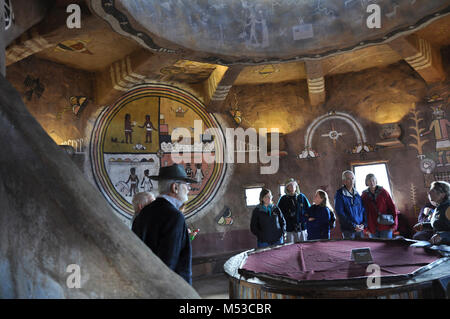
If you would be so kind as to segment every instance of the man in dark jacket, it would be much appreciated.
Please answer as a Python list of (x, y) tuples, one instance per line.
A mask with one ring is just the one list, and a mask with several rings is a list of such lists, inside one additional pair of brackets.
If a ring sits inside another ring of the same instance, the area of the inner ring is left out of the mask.
[(181, 205), (188, 201), (188, 195), (190, 188), (189, 183), (194, 183), (196, 181), (188, 178), (182, 165), (173, 164), (175, 165), (165, 167), (161, 167), (158, 176), (151, 176), (151, 178), (158, 181), (158, 186), (160, 195), (152, 203), (145, 207), (141, 211), (134, 221), (132, 226), (132, 230), (166, 265), (183, 278), (190, 284), (192, 284), (192, 250), (187, 227), (184, 216), (180, 210)]
[(338, 216), (343, 239), (348, 239), (363, 238), (364, 234), (363, 232), (367, 225), (367, 219), (365, 210), (360, 196), (354, 187), (355, 181), (355, 177), (353, 171), (344, 171), (342, 174), (343, 187), (336, 192), (335, 198), (335, 210)]

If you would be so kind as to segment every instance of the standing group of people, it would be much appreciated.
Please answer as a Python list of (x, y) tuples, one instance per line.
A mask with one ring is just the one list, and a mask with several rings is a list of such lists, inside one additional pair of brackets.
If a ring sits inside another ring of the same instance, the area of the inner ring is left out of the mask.
[[(293, 178), (287, 181), (285, 189), (285, 195), (281, 196), (277, 205), (273, 204), (271, 191), (267, 189), (262, 190), (260, 196), (260, 204), (253, 210), (250, 227), (251, 231), (257, 238), (257, 244), (258, 248), (291, 242), (321, 239), (330, 239), (330, 230), (335, 227), (336, 215), (339, 221), (343, 239), (356, 239), (365, 237), (391, 239), (398, 224), (398, 211), (389, 193), (381, 186), (377, 184), (377, 180), (375, 174), (368, 174), (365, 179), (366, 188), (361, 195), (355, 190), (355, 174), (348, 170), (342, 173), (342, 187), (337, 190), (334, 199), (334, 211), (330, 204), (327, 193), (322, 189), (316, 190), (312, 206), (305, 195), (301, 193), (297, 183)], [(426, 240), (433, 244), (450, 244), (450, 184), (442, 181), (435, 181), (431, 185), (428, 195), (430, 204), (425, 207), (419, 218), (419, 223), (413, 227), (417, 232), (413, 238), (419, 240)]]
[(353, 171), (343, 171), (342, 176), (343, 186), (336, 192), (335, 199), (335, 208), (339, 219), (342, 235), (344, 239), (348, 239), (363, 238), (365, 233), (372, 238), (382, 238), (391, 239), (393, 236), (393, 232), (397, 227), (398, 220), (397, 215), (398, 211), (389, 193), (381, 186), (377, 184), (377, 180), (374, 174), (368, 174), (365, 179), (365, 183), (368, 188), (359, 195), (355, 188), (355, 177)]
[(258, 248), (290, 242), (319, 239), (330, 239), (330, 229), (334, 228), (336, 219), (334, 212), (330, 204), (327, 193), (320, 189), (316, 191), (312, 206), (304, 194), (300, 192), (299, 184), (293, 179), (290, 179), (285, 186), (285, 194), (279, 200), (277, 205), (273, 204), (271, 190), (264, 188), (260, 194), (260, 204), (256, 206), (253, 211), (250, 226), (251, 231), (257, 238), (257, 244)]
[(376, 177), (372, 174), (366, 175), (366, 189), (361, 196), (355, 189), (355, 177), (353, 171), (343, 171), (342, 176), (343, 186), (336, 191), (334, 203), (335, 209), (331, 206), (328, 195), (324, 190), (319, 189), (315, 192), (312, 206), (304, 194), (300, 192), (298, 183), (293, 179), (288, 180), (285, 187), (285, 195), (281, 196), (277, 205), (273, 204), (271, 190), (263, 189), (260, 194), (260, 203), (253, 211), (250, 226), (251, 231), (257, 238), (257, 244), (258, 248), (289, 242), (330, 238), (330, 230), (336, 226), (336, 215), (339, 220), (343, 239), (363, 238), (365, 233), (373, 238), (392, 238), (393, 232), (397, 225), (397, 211), (390, 195), (382, 186), (377, 185)]
[[(260, 203), (253, 211), (250, 225), (251, 231), (257, 238), (258, 248), (290, 242), (330, 238), (330, 230), (334, 228), (338, 217), (344, 239), (362, 238), (366, 234), (374, 238), (392, 238), (393, 232), (397, 225), (397, 210), (388, 192), (377, 184), (376, 176), (368, 174), (365, 181), (368, 187), (360, 196), (355, 188), (355, 177), (352, 171), (343, 171), (342, 176), (343, 185), (335, 194), (333, 210), (326, 191), (319, 189), (315, 192), (312, 205), (305, 195), (301, 193), (298, 183), (292, 178), (286, 184), (285, 193), (275, 206), (272, 201), (272, 192), (268, 189), (263, 189), (260, 194)], [(135, 214), (132, 223), (132, 231), (171, 269), (192, 285), (192, 251), (189, 233), (183, 213), (183, 205), (187, 202), (191, 184), (197, 181), (188, 177), (182, 165), (175, 164), (170, 166), (161, 167), (158, 176), (148, 176), (152, 179), (158, 180), (159, 195), (155, 198), (152, 194), (145, 192), (136, 194), (133, 199)], [(440, 182), (433, 182), (428, 193), (433, 209), (424, 213), (423, 221), (416, 225), (416, 230), (422, 231), (421, 235), (425, 236), (434, 244), (450, 244), (450, 183)]]

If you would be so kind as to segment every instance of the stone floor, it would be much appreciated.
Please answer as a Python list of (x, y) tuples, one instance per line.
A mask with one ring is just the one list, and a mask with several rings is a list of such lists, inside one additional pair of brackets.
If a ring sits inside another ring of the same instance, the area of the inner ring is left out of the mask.
[(229, 299), (228, 290), (228, 280), (225, 274), (215, 274), (207, 276), (198, 278), (193, 278), (193, 286), (194, 288), (202, 298), (209, 299)]

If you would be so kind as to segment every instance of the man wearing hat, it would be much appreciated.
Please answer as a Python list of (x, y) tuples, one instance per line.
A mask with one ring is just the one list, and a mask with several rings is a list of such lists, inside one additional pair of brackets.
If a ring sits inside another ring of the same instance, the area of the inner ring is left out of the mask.
[(132, 230), (166, 265), (183, 278), (190, 284), (192, 284), (192, 251), (187, 228), (184, 216), (180, 210), (181, 205), (188, 201), (188, 195), (190, 188), (189, 183), (195, 183), (196, 181), (188, 178), (182, 165), (176, 164), (160, 168), (158, 176), (150, 176), (151, 179), (158, 181), (159, 196), (152, 203), (145, 207), (141, 211), (134, 221), (132, 226)]

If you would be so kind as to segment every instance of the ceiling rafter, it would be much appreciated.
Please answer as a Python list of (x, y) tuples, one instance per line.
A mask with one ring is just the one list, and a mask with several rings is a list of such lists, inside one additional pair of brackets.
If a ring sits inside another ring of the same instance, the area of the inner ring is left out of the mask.
[(243, 65), (235, 65), (228, 68), (223, 66), (217, 66), (216, 70), (212, 72), (210, 76), (204, 83), (206, 93), (207, 107), (208, 112), (224, 112), (224, 108), (223, 104), (227, 97), (229, 92), (235, 81), (238, 77), (244, 67)]
[(317, 106), (324, 103), (326, 98), (325, 75), (323, 70), (321, 61), (314, 61), (308, 60), (304, 62), (307, 76), (307, 80), (309, 96), (310, 102), (312, 106)]
[(415, 35), (399, 38), (389, 43), (390, 47), (400, 54), (405, 61), (428, 83), (433, 83), (445, 80), (446, 74), (442, 65), (442, 58), (439, 49), (434, 46), (428, 41)]
[(144, 49), (140, 49), (114, 62), (105, 69), (95, 74), (96, 82), (95, 86), (96, 92), (96, 101), (103, 106), (110, 103), (136, 85), (160, 79), (164, 76), (159, 72), (163, 68), (174, 64), (179, 58), (179, 56), (173, 55), (165, 55), (153, 54)]

